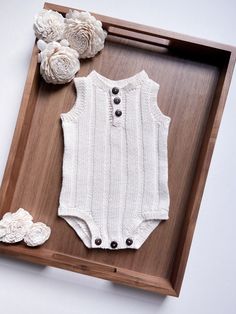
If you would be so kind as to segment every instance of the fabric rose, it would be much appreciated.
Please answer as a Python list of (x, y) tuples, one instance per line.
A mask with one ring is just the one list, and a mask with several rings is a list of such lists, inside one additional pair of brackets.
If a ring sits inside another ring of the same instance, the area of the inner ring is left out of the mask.
[(68, 48), (68, 43), (65, 39), (59, 43), (54, 41), (47, 44), (44, 41), (40, 40), (37, 43), (38, 47), (41, 51), (38, 57), (38, 61), (41, 62), (40, 67), (40, 73), (44, 79), (47, 83), (58, 84), (62, 84), (70, 82), (74, 78), (75, 74), (79, 71), (80, 67), (80, 63), (78, 58), (79, 56), (77, 51), (69, 47)]
[(24, 242), (29, 246), (33, 246), (32, 247), (41, 245), (46, 242), (49, 238), (51, 233), (51, 229), (48, 226), (41, 222), (36, 222), (38, 223), (34, 223), (30, 228), (24, 238)]
[(20, 208), (14, 213), (9, 212), (5, 214), (0, 222), (0, 241), (7, 243), (16, 243), (22, 241), (29, 229), (32, 225), (33, 224), (32, 220), (32, 216), (25, 210), (22, 208)]
[(64, 37), (69, 43), (70, 47), (78, 51), (80, 58), (90, 58), (94, 56), (101, 50), (104, 48), (104, 42), (107, 35), (107, 31), (103, 30), (101, 21), (98, 20), (88, 12), (79, 12), (75, 10), (73, 11), (70, 9), (66, 15), (65, 22)]
[(7, 230), (7, 228), (6, 224), (4, 224), (4, 223), (0, 221), (0, 242), (2, 237), (3, 238), (6, 234)]
[(42, 11), (37, 14), (34, 18), (34, 22), (33, 27), (35, 34), (35, 35), (38, 39), (42, 39), (46, 42), (57, 41), (62, 39), (64, 30), (64, 18), (60, 13), (56, 12), (56, 11), (43, 9)]

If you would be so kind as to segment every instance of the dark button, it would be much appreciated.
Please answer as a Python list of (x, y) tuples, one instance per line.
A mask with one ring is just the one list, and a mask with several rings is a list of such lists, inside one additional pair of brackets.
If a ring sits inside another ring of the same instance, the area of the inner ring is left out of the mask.
[(122, 111), (120, 110), (116, 110), (115, 113), (116, 116), (119, 117), (122, 115)]
[(119, 90), (119, 88), (115, 87), (112, 88), (112, 93), (114, 94), (118, 94)]
[(121, 101), (122, 100), (118, 97), (115, 97), (113, 100), (115, 104), (119, 104)]
[(103, 241), (99, 238), (96, 238), (95, 240), (95, 244), (99, 246), (102, 242)]
[(110, 245), (113, 249), (117, 247), (118, 245), (119, 244), (115, 241), (112, 241)]
[(133, 244), (133, 240), (129, 238), (127, 240), (126, 238), (126, 243), (129, 247), (130, 246)]

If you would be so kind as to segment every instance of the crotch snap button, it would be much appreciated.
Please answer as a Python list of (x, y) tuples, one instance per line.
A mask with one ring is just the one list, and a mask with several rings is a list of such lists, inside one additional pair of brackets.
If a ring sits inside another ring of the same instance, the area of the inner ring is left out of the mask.
[(100, 238), (96, 238), (95, 240), (95, 244), (99, 246), (100, 244), (101, 246), (102, 240)]
[(112, 88), (112, 93), (114, 94), (118, 94), (119, 90), (119, 88), (115, 87)]
[(115, 241), (112, 241), (110, 245), (111, 247), (111, 248), (115, 249), (118, 245), (119, 244)]
[(126, 243), (129, 247), (130, 246), (133, 244), (133, 240), (129, 238), (127, 240), (126, 238)]
[(113, 100), (115, 104), (119, 104), (121, 101), (122, 100), (118, 97), (115, 97)]

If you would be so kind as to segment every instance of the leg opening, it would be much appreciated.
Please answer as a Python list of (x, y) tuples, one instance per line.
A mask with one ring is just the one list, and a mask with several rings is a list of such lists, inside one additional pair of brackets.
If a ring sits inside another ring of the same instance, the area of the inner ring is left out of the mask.
[(76, 209), (70, 210), (61, 210), (60, 208), (58, 215), (66, 221), (73, 229), (86, 246), (86, 247), (91, 248), (92, 246), (92, 239), (94, 235), (97, 235), (98, 231), (93, 219), (90, 215), (82, 213), (78, 214), (78, 213)]

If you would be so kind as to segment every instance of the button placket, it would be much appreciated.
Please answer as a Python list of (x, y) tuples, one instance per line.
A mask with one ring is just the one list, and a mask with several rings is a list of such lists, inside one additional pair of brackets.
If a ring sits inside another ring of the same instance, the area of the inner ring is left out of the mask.
[(122, 93), (119, 87), (114, 86), (111, 90), (111, 99), (113, 111), (113, 125), (115, 126), (119, 126), (123, 123), (122, 122), (123, 106)]

